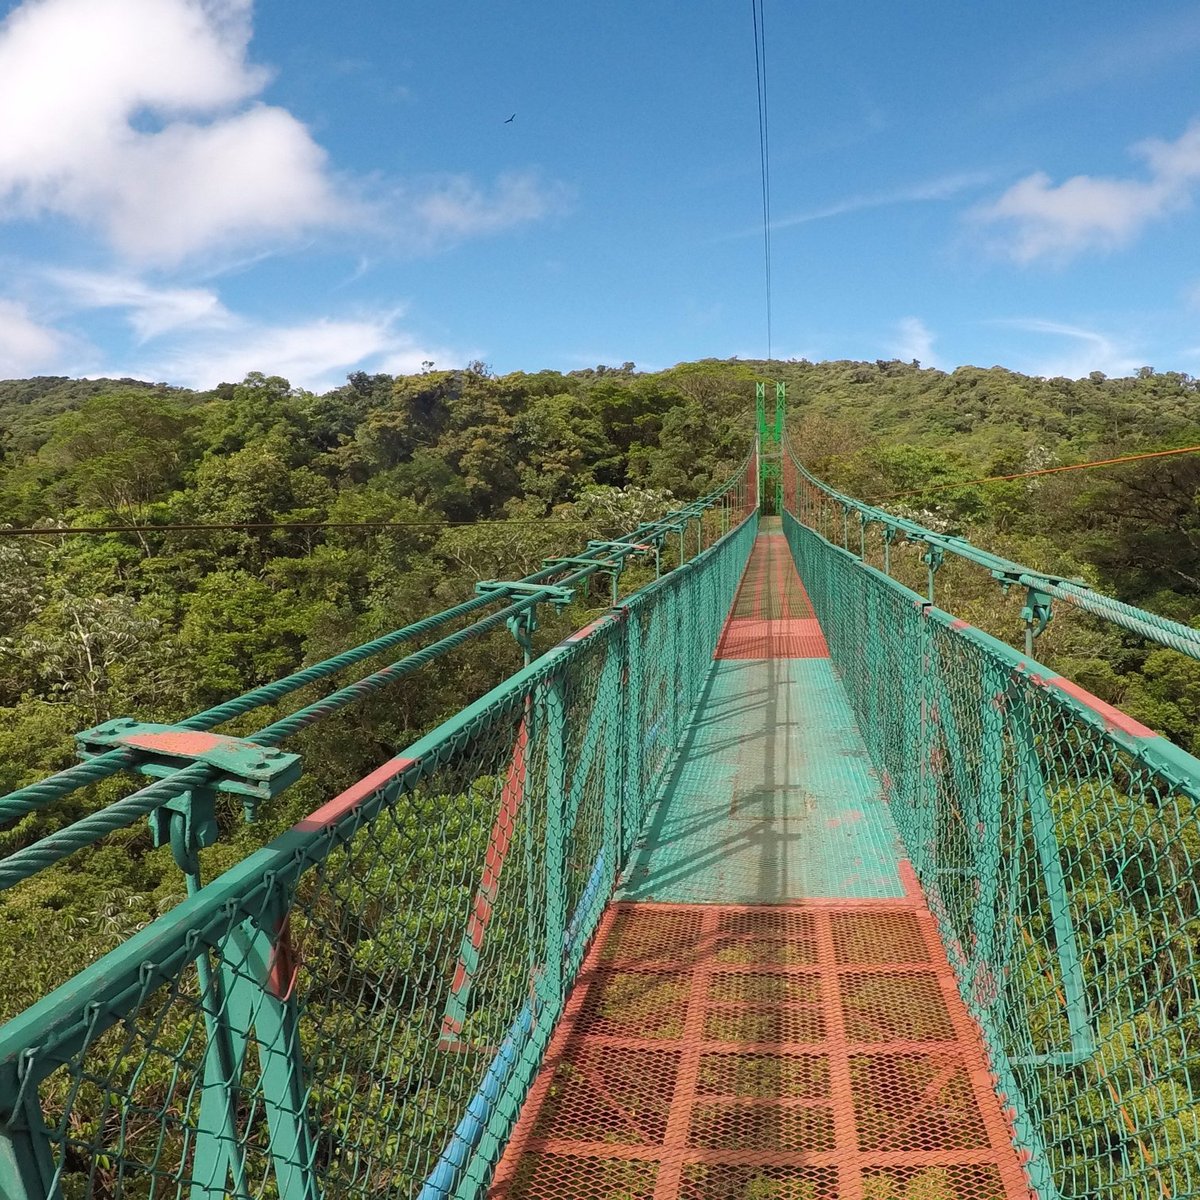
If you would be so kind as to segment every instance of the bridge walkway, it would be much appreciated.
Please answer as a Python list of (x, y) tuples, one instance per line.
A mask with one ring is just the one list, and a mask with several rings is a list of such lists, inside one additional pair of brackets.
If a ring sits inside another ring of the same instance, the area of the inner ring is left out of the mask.
[(977, 1031), (961, 1002), (933, 919), (906, 861), (815, 617), (777, 523), (763, 523), (685, 742), (613, 904), (609, 906), (490, 1192), (494, 1200), (1016, 1200), (1029, 1195)]

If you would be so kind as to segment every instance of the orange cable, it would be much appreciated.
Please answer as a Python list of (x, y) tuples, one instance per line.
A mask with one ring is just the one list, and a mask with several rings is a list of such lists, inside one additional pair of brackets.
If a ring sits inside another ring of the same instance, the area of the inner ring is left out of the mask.
[(991, 476), (968, 481), (944, 483), (876, 497), (867, 502), (872, 503), (924, 494), (928, 492), (968, 487), (993, 482), (1009, 481), (1069, 471), (1121, 464), (1134, 461), (1167, 457), (1200, 452), (1200, 444), (1183, 448), (1142, 453), (1113, 458), (1045, 468), (1012, 474)]

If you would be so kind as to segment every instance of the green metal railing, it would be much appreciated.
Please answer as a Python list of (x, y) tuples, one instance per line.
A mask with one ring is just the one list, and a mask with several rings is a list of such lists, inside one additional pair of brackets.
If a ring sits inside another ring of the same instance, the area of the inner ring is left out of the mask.
[(839, 492), (803, 468), (790, 446), (785, 445), (782, 466), (782, 487), (785, 508), (827, 540), (865, 559), (870, 538), (878, 536), (885, 573), (890, 573), (891, 550), (899, 541), (919, 545), (926, 570), (926, 600), (935, 601), (937, 572), (948, 558), (956, 558), (984, 571), (1005, 591), (1014, 588), (1026, 594), (1022, 612), (1025, 652), (1032, 655), (1035, 640), (1050, 621), (1052, 603), (1056, 600), (1123, 628), (1144, 639), (1200, 660), (1200, 631), (1100, 593), (1082, 581), (1038, 571), (979, 548), (964, 538), (940, 533)]
[[(108, 772), (136, 766), (168, 777), (5, 861), (11, 883), (147, 813), (179, 814), (163, 828), (192, 884), (186, 900), (0, 1029), (0, 1194), (7, 1200), (72, 1200), (76, 1197), (247, 1197), (476, 1196), (489, 1177), (601, 913), (703, 685), (708, 666), (755, 533), (753, 455), (727, 487), (667, 518), (451, 610), (456, 616), (499, 598), (504, 606), (478, 622), (323, 701), (179, 770), (161, 757), (175, 730), (143, 730), (82, 766), (0, 801), (0, 819), (22, 814)], [(625, 552), (659, 552), (666, 537), (700, 527), (706, 513), (715, 541), (557, 646), (238, 865), (201, 887), (194, 852), (207, 835), (195, 799), (224, 781), (256, 786), (244, 760), (286, 733), (437, 656), (451, 640), (504, 622), (528, 646), (529, 611), (597, 572), (617, 573)], [(184, 723), (184, 733), (204, 729), (337, 668), (324, 664)], [(414, 626), (371, 645), (378, 650), (413, 635)]]
[[(147, 751), (127, 743), (137, 732), (165, 732), (166, 726), (146, 731), (129, 722), (109, 722), (80, 736), (91, 757), (49, 778), (0, 797), (0, 828), (47, 807), (78, 789), (127, 770), (167, 777), (0, 860), (0, 891), (160, 810), (168, 810), (155, 838), (170, 838), (167, 822), (188, 825), (187, 843), (175, 832), (181, 868), (196, 875), (195, 853), (206, 835), (190, 814), (191, 797), (217, 789), (242, 794), (250, 818), (254, 800), (268, 797), (290, 778), (280, 755), (274, 755), (275, 779), (262, 770), (249, 788), (245, 786), (255, 760), (309, 726), (400, 681), (468, 641), (507, 626), (528, 647), (539, 604), (563, 602), (597, 576), (609, 578), (615, 605), (621, 574), (632, 557), (652, 554), (659, 574), (666, 542), (679, 539), (674, 561), (681, 563), (703, 547), (706, 527), (710, 540), (753, 507), (755, 455), (753, 451), (723, 487), (615, 540), (592, 542), (577, 556), (548, 561), (542, 569), (518, 581), (481, 583), (474, 598), (176, 723), (170, 730), (177, 734), (206, 732), (386, 651), (437, 632), (440, 639), (305, 706), (224, 749), (233, 754), (216, 765), (193, 752), (210, 739), (176, 738), (186, 763), (147, 762)], [(468, 620), (468, 624), (449, 633), (441, 632)]]
[(965, 1002), (981, 1027), (997, 1084), (1040, 1200), (1158, 1200), (1200, 1196), (1200, 761), (1003, 642), (967, 625), (865, 561), (849, 534), (851, 514), (926, 544), (930, 552), (952, 553), (1082, 606), (1194, 656), (1196, 632), (1048, 578), (843, 497), (785, 458), (786, 534), (910, 859), (938, 923)]

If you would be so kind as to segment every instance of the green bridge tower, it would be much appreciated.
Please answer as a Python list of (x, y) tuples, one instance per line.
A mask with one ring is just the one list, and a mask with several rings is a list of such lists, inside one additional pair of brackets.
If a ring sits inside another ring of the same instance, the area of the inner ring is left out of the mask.
[(781, 381), (775, 383), (775, 410), (773, 420), (768, 420), (766, 405), (766, 383), (756, 382), (756, 401), (759, 459), (760, 510), (765, 514), (781, 514), (783, 507), (782, 441), (786, 402), (786, 385)]

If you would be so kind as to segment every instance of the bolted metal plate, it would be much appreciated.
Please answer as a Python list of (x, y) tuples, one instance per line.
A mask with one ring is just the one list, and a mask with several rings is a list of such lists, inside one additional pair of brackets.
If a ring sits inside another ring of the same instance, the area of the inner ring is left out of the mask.
[(126, 747), (138, 751), (142, 757), (137, 766), (142, 774), (164, 778), (190, 763), (204, 763), (221, 774), (218, 790), (260, 799), (273, 797), (301, 776), (302, 766), (299, 756), (242, 739), (158, 723), (138, 722), (128, 718), (116, 718), (76, 735), (80, 755), (86, 759), (118, 747)]

